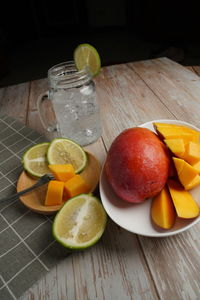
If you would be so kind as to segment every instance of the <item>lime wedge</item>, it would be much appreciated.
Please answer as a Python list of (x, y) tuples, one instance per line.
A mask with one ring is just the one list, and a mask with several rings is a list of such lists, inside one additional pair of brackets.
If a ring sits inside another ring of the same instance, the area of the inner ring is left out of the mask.
[(103, 207), (99, 200), (95, 197), (89, 194), (82, 194), (67, 201), (57, 214), (54, 220), (53, 225), (53, 234), (56, 240), (60, 243), (67, 248), (76, 249), (82, 249), (90, 247), (98, 241), (102, 235), (106, 226), (107, 216)]
[(43, 176), (45, 174), (50, 173), (50, 171), (48, 167), (48, 163), (46, 157), (46, 153), (49, 146), (49, 143), (43, 143), (32, 146), (31, 148), (30, 148), (23, 154), (22, 161), (24, 169), (30, 174), (34, 176), (39, 177)]
[(92, 76), (96, 76), (100, 71), (101, 67), (101, 62), (100, 57), (97, 51), (94, 47), (89, 44), (79, 44), (74, 51), (74, 58), (75, 64), (77, 68), (79, 71), (84, 69), (84, 68), (88, 67), (92, 75)]
[(50, 144), (47, 153), (47, 159), (49, 164), (71, 164), (74, 168), (76, 173), (80, 173), (85, 167), (87, 163), (87, 156), (85, 152), (82, 147), (71, 140), (63, 138), (55, 138)]

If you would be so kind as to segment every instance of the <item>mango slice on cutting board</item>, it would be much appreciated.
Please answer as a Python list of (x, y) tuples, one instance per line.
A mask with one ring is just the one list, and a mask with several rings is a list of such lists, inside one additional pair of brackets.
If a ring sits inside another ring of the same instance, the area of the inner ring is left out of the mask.
[(64, 165), (57, 164), (59, 165), (51, 164), (53, 165), (48, 165), (49, 168), (53, 174), (56, 180), (62, 181), (65, 182), (71, 178), (75, 175), (75, 171), (73, 166), (70, 164), (62, 164)]
[(54, 205), (58, 205), (62, 204), (63, 193), (64, 189), (64, 183), (60, 181), (55, 180), (51, 180), (48, 184), (48, 186), (45, 201), (45, 205), (48, 206)]
[(66, 182), (64, 184), (64, 197), (63, 195), (64, 200), (71, 198), (83, 193), (87, 193), (89, 190), (89, 188), (85, 181), (81, 176), (77, 174), (77, 175), (74, 176)]
[(168, 185), (171, 197), (174, 204), (175, 209), (178, 216), (178, 217), (183, 218), (189, 219), (190, 218), (194, 218), (198, 216), (200, 211), (200, 209), (198, 205), (190, 193), (183, 188), (179, 183), (174, 180), (170, 179), (169, 181), (168, 179)]

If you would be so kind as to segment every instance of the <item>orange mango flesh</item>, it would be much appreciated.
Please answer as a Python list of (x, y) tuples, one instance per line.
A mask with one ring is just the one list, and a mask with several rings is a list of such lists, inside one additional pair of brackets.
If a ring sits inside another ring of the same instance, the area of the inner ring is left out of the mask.
[(66, 182), (64, 184), (64, 200), (71, 198), (83, 193), (87, 193), (89, 190), (89, 188), (85, 181), (81, 176), (77, 174), (77, 175), (74, 176)]
[(177, 171), (178, 177), (181, 183), (184, 187), (187, 190), (191, 189), (198, 185), (200, 182), (200, 177), (198, 174), (198, 173), (195, 168), (182, 159), (177, 158), (173, 157), (174, 164)]
[(196, 140), (198, 142), (200, 139), (200, 132), (196, 130), (183, 125), (179, 125), (166, 123), (155, 123), (157, 122), (153, 123), (155, 129), (164, 129), (164, 128), (169, 130), (170, 131), (175, 132), (175, 131), (180, 134), (181, 133), (186, 132), (184, 133), (189, 133), (194, 135), (194, 140)]
[(73, 166), (70, 164), (64, 164), (62, 165), (50, 165), (48, 166), (51, 171), (53, 174), (56, 180), (62, 181), (65, 182), (71, 178), (75, 175), (75, 171)]
[(200, 143), (195, 143), (190, 141), (186, 146), (186, 151), (184, 157), (184, 158), (188, 163), (193, 164), (197, 163), (200, 159)]
[(176, 214), (172, 200), (167, 187), (165, 186), (157, 196), (153, 198), (151, 208), (151, 215), (152, 219), (156, 225), (164, 229), (168, 229), (172, 228), (175, 222), (176, 216)]
[(197, 174), (195, 178), (194, 176), (194, 179), (189, 182), (185, 187), (185, 190), (190, 190), (194, 188), (200, 184), (200, 176), (198, 175)]
[(189, 219), (190, 218), (194, 218), (198, 216), (200, 211), (199, 207), (189, 192), (184, 189), (179, 183), (175, 181), (170, 179), (169, 181), (168, 179), (168, 186), (172, 200), (174, 204), (175, 209), (178, 216), (178, 217), (183, 218)]
[(196, 162), (197, 163), (192, 164), (192, 166), (198, 173), (199, 175), (200, 173), (200, 160)]
[(185, 145), (183, 139), (165, 139), (164, 141), (167, 146), (171, 151), (173, 154), (181, 158), (184, 156), (185, 150)]
[(183, 126), (173, 124), (159, 123), (154, 123), (154, 127), (159, 135), (164, 139), (183, 139), (183, 140), (185, 144), (190, 141), (197, 142), (199, 142), (200, 134), (199, 132), (193, 129)]
[(48, 186), (45, 201), (45, 205), (48, 206), (54, 205), (58, 205), (62, 204), (63, 193), (64, 189), (64, 182), (59, 181), (55, 180), (49, 181)]

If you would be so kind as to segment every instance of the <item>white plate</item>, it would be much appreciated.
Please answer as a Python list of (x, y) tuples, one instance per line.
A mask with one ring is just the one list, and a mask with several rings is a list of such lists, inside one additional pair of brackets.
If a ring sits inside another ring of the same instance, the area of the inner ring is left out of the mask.
[[(103, 167), (100, 179), (100, 194), (103, 205), (107, 213), (113, 221), (123, 228), (133, 233), (145, 236), (158, 237), (162, 237), (174, 235), (184, 231), (190, 228), (194, 225), (200, 220), (200, 216), (194, 219), (183, 219), (177, 218), (175, 224), (172, 229), (168, 230), (163, 230), (155, 227), (151, 221), (150, 213), (151, 199), (149, 199), (142, 203), (138, 204), (134, 204), (126, 202), (117, 197), (108, 183), (106, 177), (105, 172)], [(168, 123), (187, 126), (194, 129), (200, 131), (198, 128), (188, 123), (182, 121), (172, 120), (155, 120), (148, 122), (141, 125), (138, 127), (144, 127), (149, 129), (155, 132), (153, 126), (153, 122), (157, 122)], [(200, 185), (190, 192), (200, 206)]]

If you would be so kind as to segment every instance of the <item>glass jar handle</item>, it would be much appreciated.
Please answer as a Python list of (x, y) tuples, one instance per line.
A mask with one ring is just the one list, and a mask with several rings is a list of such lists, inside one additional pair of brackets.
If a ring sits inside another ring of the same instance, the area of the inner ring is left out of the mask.
[(49, 100), (48, 95), (48, 91), (47, 91), (44, 93), (39, 95), (38, 99), (37, 100), (37, 108), (40, 120), (45, 130), (47, 130), (49, 126), (49, 124), (47, 124), (44, 111), (43, 105), (44, 101)]
[(40, 95), (39, 96), (37, 100), (37, 108), (40, 120), (42, 124), (42, 125), (47, 133), (52, 135), (52, 137), (56, 137), (56, 136), (58, 133), (58, 127), (56, 118), (52, 103), (50, 99), (49, 98), (49, 93), (47, 90), (46, 92)]

